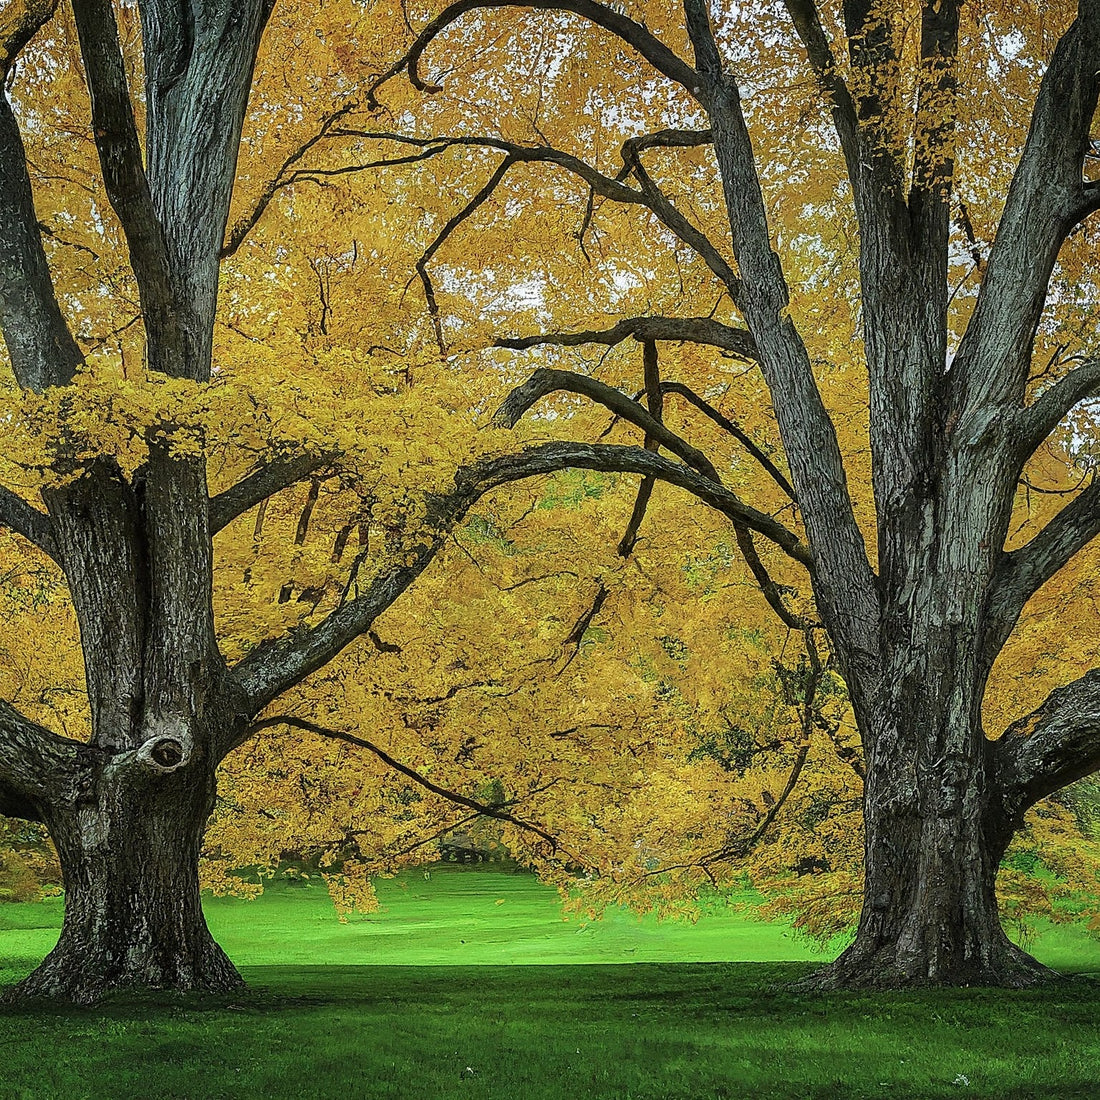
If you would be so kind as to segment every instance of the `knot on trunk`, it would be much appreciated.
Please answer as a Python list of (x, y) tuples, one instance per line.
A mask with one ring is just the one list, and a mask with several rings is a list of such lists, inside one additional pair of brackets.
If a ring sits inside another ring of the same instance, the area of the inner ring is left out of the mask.
[(192, 738), (184, 723), (177, 720), (169, 720), (156, 723), (157, 727), (136, 751), (136, 759), (140, 764), (158, 773), (169, 773), (184, 767), (190, 760), (192, 753)]

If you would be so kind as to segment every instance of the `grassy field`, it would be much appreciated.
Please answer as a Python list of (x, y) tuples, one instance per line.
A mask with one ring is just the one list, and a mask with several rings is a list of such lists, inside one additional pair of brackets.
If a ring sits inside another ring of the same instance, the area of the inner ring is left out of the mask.
[[(1094, 1097), (1100, 1094), (1100, 984), (1085, 976), (1044, 990), (1010, 994), (986, 990), (880, 996), (796, 996), (781, 989), (821, 957), (781, 926), (756, 924), (735, 913), (709, 917), (695, 926), (657, 924), (621, 914), (591, 925), (561, 922), (553, 896), (524, 875), (451, 868), (382, 885), (383, 913), (340, 925), (319, 888), (281, 886), (256, 903), (214, 899), (208, 907), (210, 923), (251, 984), (248, 993), (202, 1003), (181, 999), (112, 1004), (96, 1011), (0, 1009), (0, 1098), (53, 1098), (382, 1097), (559, 1098), (882, 1097)], [(56, 937), (58, 906), (51, 904), (0, 907), (0, 981), (10, 981), (31, 967)], [(1045, 961), (1080, 974), (1100, 971), (1100, 945), (1075, 929), (1048, 930), (1031, 946)]]

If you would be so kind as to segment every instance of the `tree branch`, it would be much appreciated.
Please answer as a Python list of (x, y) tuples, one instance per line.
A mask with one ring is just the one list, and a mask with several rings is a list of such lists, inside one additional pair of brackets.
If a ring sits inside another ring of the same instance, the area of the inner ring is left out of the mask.
[(1038, 709), (1011, 725), (999, 740), (991, 743), (990, 748), (994, 761), (1003, 810), (1010, 822), (1018, 823), (1027, 809), (1040, 799), (1100, 768), (1100, 669), (1093, 669), (1077, 680), (1052, 692)]
[(407, 53), (368, 88), (368, 104), (373, 110), (379, 106), (375, 94), (388, 81), (406, 69), (410, 81), (417, 90), (431, 93), (440, 90), (437, 86), (425, 83), (419, 75), (419, 62), (426, 49), (441, 32), (464, 15), (472, 11), (514, 7), (533, 9), (571, 12), (607, 30), (630, 46), (666, 77), (685, 88), (696, 100), (705, 104), (705, 93), (698, 73), (658, 39), (643, 25), (594, 0), (528, 0), (518, 3), (507, 0), (460, 0), (448, 7), (423, 29)]
[(1094, 0), (1081, 0), (1078, 15), (1056, 47), (1040, 87), (1021, 159), (1013, 176), (975, 308), (955, 358), (952, 374), (958, 377), (960, 416), (981, 408), (1010, 408), (1022, 405), (1036, 328), (1044, 306), (1047, 288), (1060, 247), (1091, 198), (1083, 181), (1083, 168), (1097, 96), (1096, 72), (1100, 69), (1100, 5)]
[(212, 497), (209, 502), (210, 530), (211, 535), (218, 533), (236, 518), (258, 504), (333, 461), (334, 455), (302, 455), (296, 457), (276, 460), (251, 473), (231, 487)]
[(83, 743), (61, 737), (25, 717), (6, 702), (0, 700), (0, 814), (36, 821), (44, 821), (49, 807), (61, 802), (72, 802), (78, 797), (82, 768), (96, 752)]
[(427, 790), (456, 804), (474, 810), (477, 814), (503, 821), (535, 834), (548, 842), (555, 851), (560, 847), (558, 841), (548, 832), (507, 812), (502, 806), (483, 803), (438, 785), (418, 771), (400, 762), (378, 746), (366, 739), (290, 715), (281, 715), (259, 721), (253, 724), (249, 732), (254, 732), (280, 725), (284, 725), (348, 743), (368, 750), (390, 767)]
[[(22, 387), (40, 392), (53, 385), (67, 385), (84, 359), (60, 311), (43, 247), (20, 131), (10, 105), (0, 85), (0, 325), (16, 379)], [(23, 36), (11, 33), (11, 49)], [(23, 27), (24, 42), (35, 32)]]
[(295, 173), (288, 176), (288, 171), (296, 164), (316, 145), (330, 135), (332, 128), (355, 108), (355, 102), (349, 102), (325, 116), (317, 133), (308, 139), (286, 158), (271, 180), (266, 184), (250, 209), (235, 222), (219, 254), (219, 258), (223, 260), (232, 256), (237, 252), (251, 231), (258, 223), (279, 190), (295, 181)]
[(840, 75), (830, 44), (821, 24), (819, 14), (814, 0), (783, 0), (795, 28), (806, 49), (808, 59), (829, 101), (834, 124), (845, 159), (849, 178), (858, 202), (862, 197), (864, 152), (855, 105), (849, 89)]
[(740, 427), (683, 383), (675, 382), (664, 382), (661, 387), (665, 392), (680, 395), (743, 445), (756, 462), (761, 466), (792, 501), (797, 504), (797, 497), (793, 488), (787, 478), (770, 459)]
[(986, 648), (992, 653), (997, 653), (1015, 625), (1028, 599), (1091, 540), (1100, 534), (1100, 478), (1096, 478), (1065, 507), (1032, 539), (1023, 546), (1002, 555), (994, 576), (988, 607)]
[(132, 108), (112, 0), (82, 0), (73, 7), (92, 108), (92, 128), (108, 198), (120, 222), (127, 241), (131, 265), (138, 285), (142, 316), (149, 337), (147, 345), (151, 369), (178, 375), (184, 345), (162, 228), (154, 210)]
[(54, 14), (58, 5), (58, 0), (23, 0), (22, 3), (10, 4), (0, 16), (0, 86), (4, 83), (15, 60), (23, 49)]
[(761, 369), (770, 392), (794, 488), (797, 493), (817, 569), (814, 580), (817, 605), (833, 638), (837, 640), (841, 671), (856, 696), (874, 689), (881, 671), (878, 631), (881, 607), (878, 586), (855, 515), (836, 432), (817, 385), (807, 348), (790, 316), (790, 294), (779, 257), (773, 249), (759, 175), (736, 81), (727, 73), (716, 88), (710, 110), (712, 130), (738, 270), (745, 290), (738, 304), (757, 347)]
[(690, 342), (721, 348), (746, 361), (757, 361), (757, 351), (751, 335), (746, 329), (732, 327), (706, 317), (684, 317), (644, 316), (622, 320), (609, 329), (562, 333), (540, 334), (528, 337), (506, 338), (495, 341), (495, 346), (516, 350), (524, 350), (539, 346), (578, 346), (586, 344), (616, 345), (631, 337), (639, 341), (653, 340), (675, 342)]
[(455, 229), (466, 220), (491, 197), (510, 168), (517, 162), (510, 154), (497, 167), (490, 178), (475, 195), (468, 200), (461, 210), (450, 218), (417, 261), (415, 267), (422, 283), (428, 308), (433, 324), (437, 343), (442, 354), (446, 354), (446, 349), (439, 310), (431, 280), (427, 270), (427, 264)]
[(1011, 440), (1018, 441), (1016, 453), (1021, 464), (1027, 460), (1058, 425), (1075, 405), (1086, 398), (1100, 395), (1100, 359), (1085, 362), (1076, 367), (1056, 383), (1043, 391), (1032, 404), (1019, 411), (1015, 418), (1016, 423), (1010, 435)]
[[(644, 380), (648, 412), (657, 421), (663, 424), (663, 395), (659, 371), (659, 361), (656, 341), (649, 339), (643, 342)], [(636, 544), (639, 530), (645, 516), (656, 480), (650, 475), (641, 482), (627, 526), (618, 546), (618, 554), (625, 558), (631, 554)], [(660, 446), (659, 441), (647, 431), (643, 444), (645, 449), (657, 452)]]
[(35, 508), (16, 493), (0, 485), (0, 524), (25, 538), (53, 559), (57, 560), (57, 551), (49, 516)]
[(571, 392), (586, 396), (603, 405), (620, 417), (642, 428), (651, 444), (665, 447), (706, 477), (719, 484), (721, 480), (715, 468), (707, 457), (669, 429), (639, 403), (617, 389), (588, 376), (546, 368), (538, 368), (526, 382), (515, 388), (500, 406), (494, 416), (494, 424), (511, 428), (541, 399), (555, 392)]
[[(719, 483), (683, 465), (638, 447), (559, 442), (533, 447), (514, 455), (485, 459), (456, 473), (456, 488), (447, 495), (430, 498), (424, 539), (398, 563), (378, 574), (362, 595), (341, 605), (312, 628), (299, 628), (261, 643), (232, 669), (230, 675), (242, 712), (255, 715), (278, 696), (330, 661), (346, 646), (370, 629), (376, 618), (390, 606), (429, 565), (446, 540), (447, 534), (483, 495), (504, 484), (573, 467), (654, 477), (686, 490), (731, 519), (767, 537), (794, 560), (813, 570), (809, 551), (797, 536), (774, 518), (751, 507)], [(223, 755), (239, 743), (241, 739), (219, 746)]]

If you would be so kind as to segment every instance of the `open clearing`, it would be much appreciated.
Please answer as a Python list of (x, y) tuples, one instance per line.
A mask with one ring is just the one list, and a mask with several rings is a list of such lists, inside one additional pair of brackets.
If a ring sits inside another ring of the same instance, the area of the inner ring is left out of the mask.
[[(1047, 929), (1032, 947), (1045, 961), (1079, 975), (1074, 981), (1022, 994), (979, 989), (883, 996), (794, 996), (781, 988), (823, 957), (780, 925), (755, 923), (740, 914), (709, 915), (695, 926), (654, 922), (619, 913), (596, 925), (561, 921), (554, 895), (524, 874), (447, 867), (380, 885), (384, 912), (340, 925), (320, 887), (279, 885), (258, 902), (210, 900), (209, 922), (247, 978), (249, 991), (212, 1002), (165, 997), (86, 1010), (0, 1010), (0, 1098), (44, 1098), (386, 1097), (557, 1098), (882, 1097), (1095, 1097), (1100, 1079), (1100, 981), (1100, 945), (1076, 928)], [(61, 910), (57, 902), (0, 907), (0, 981), (26, 972), (50, 946)]]

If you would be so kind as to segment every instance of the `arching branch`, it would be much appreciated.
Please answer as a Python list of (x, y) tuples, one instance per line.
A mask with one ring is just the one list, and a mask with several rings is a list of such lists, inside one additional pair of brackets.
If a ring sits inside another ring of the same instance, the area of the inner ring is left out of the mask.
[(494, 416), (494, 424), (511, 428), (541, 399), (555, 392), (572, 392), (588, 397), (603, 405), (618, 416), (642, 428), (651, 444), (663, 446), (705, 476), (720, 484), (720, 479), (713, 465), (705, 455), (674, 433), (640, 404), (621, 391), (588, 376), (546, 368), (538, 368), (526, 382), (515, 388), (501, 405)]
[(378, 106), (376, 95), (379, 89), (393, 77), (406, 70), (413, 87), (426, 92), (439, 91), (438, 87), (424, 83), (419, 74), (419, 64), (424, 51), (445, 29), (470, 11), (506, 8), (520, 8), (571, 12), (609, 31), (636, 51), (658, 71), (687, 90), (695, 99), (705, 103), (705, 92), (697, 72), (651, 33), (645, 26), (605, 5), (594, 0), (528, 0), (518, 3), (513, 0), (459, 0), (443, 11), (424, 28), (406, 54), (376, 80), (368, 91), (368, 103), (373, 109)]
[[(518, 480), (571, 468), (652, 476), (684, 489), (731, 519), (770, 539), (790, 557), (813, 571), (811, 554), (795, 534), (772, 517), (751, 507), (723, 485), (689, 467), (638, 447), (561, 442), (532, 447), (517, 454), (483, 460), (457, 472), (453, 492), (429, 499), (426, 529), (421, 542), (398, 562), (380, 572), (357, 598), (345, 602), (312, 628), (299, 628), (257, 646), (231, 670), (230, 677), (241, 713), (256, 715), (274, 699), (334, 658), (340, 651), (371, 628), (376, 618), (388, 608), (431, 563), (450, 531), (482, 496), (498, 487)], [(216, 748), (223, 755), (241, 742), (239, 737)]]

